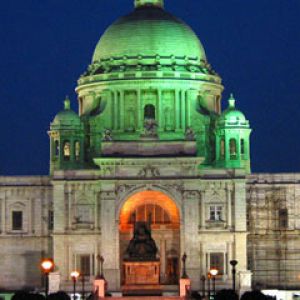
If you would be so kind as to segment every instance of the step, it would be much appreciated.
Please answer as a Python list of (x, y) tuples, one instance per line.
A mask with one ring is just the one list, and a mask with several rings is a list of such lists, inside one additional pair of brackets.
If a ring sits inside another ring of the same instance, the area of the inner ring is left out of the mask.
[(142, 299), (147, 300), (184, 300), (185, 298), (186, 297), (172, 296), (129, 296), (125, 297), (107, 297), (103, 299), (110, 300), (138, 300)]

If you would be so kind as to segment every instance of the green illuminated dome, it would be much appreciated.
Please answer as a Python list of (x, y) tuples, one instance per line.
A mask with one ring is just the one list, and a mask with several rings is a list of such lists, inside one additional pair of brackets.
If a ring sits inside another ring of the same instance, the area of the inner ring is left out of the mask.
[[(200, 64), (201, 61), (206, 63), (206, 56), (203, 47), (198, 38), (191, 28), (183, 22), (170, 14), (163, 9), (163, 3), (160, 1), (136, 1), (136, 7), (134, 11), (128, 15), (119, 19), (107, 29), (101, 38), (96, 47), (93, 58), (93, 63), (111, 59), (120, 59), (127, 60), (136, 57), (148, 59), (152, 57), (169, 58), (173, 58), (173, 60), (180, 59), (188, 63)], [(169, 63), (166, 61), (161, 64)]]
[(79, 126), (81, 125), (81, 121), (79, 116), (70, 108), (70, 101), (67, 97), (64, 102), (64, 110), (60, 111), (55, 117), (52, 123), (52, 125), (62, 125), (71, 126), (71, 125), (75, 126)]
[(231, 93), (230, 99), (228, 101), (229, 103), (229, 107), (225, 110), (224, 110), (219, 119), (218, 122), (220, 124), (222, 123), (226, 125), (247, 125), (247, 127), (249, 123), (246, 118), (244, 114), (240, 111), (236, 109), (235, 104), (235, 100), (232, 94)]

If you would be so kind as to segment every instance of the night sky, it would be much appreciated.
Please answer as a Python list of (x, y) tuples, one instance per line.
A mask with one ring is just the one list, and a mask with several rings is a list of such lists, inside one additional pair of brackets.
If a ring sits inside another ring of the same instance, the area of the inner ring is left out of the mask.
[[(0, 175), (36, 175), (48, 173), (49, 157), (49, 144), (47, 132), (50, 122), (61, 108), (65, 95), (70, 95), (72, 102), (72, 106), (77, 112), (77, 102), (75, 92), (76, 81), (90, 63), (95, 46), (106, 27), (112, 23), (116, 18), (129, 12), (133, 6), (133, 0), (12, 0), (1, 2), (0, 15), (0, 81), (1, 113)], [(300, 0), (166, 0), (166, 9), (187, 22), (196, 32), (205, 48), (209, 62), (222, 78), (225, 86), (222, 105), (226, 108), (228, 95), (233, 92), (237, 100), (237, 105), (250, 121), (253, 132), (251, 137), (252, 167), (253, 172), (300, 172), (300, 26)]]

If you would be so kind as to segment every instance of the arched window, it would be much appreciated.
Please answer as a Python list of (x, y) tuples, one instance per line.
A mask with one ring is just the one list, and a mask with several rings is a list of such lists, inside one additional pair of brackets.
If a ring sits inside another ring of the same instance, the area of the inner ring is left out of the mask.
[(236, 140), (232, 138), (232, 140), (231, 138), (229, 142), (230, 154), (230, 159), (236, 159), (237, 155), (237, 147)]
[(245, 140), (243, 139), (242, 138), (240, 142), (241, 154), (244, 155), (245, 153)]
[(145, 222), (148, 221), (150, 214), (151, 216), (151, 223), (154, 224), (170, 224), (171, 220), (169, 215), (161, 206), (153, 204), (145, 204), (147, 205), (142, 205), (138, 206), (135, 210), (131, 212), (129, 221), (132, 225), (135, 219), (137, 222), (141, 221)]
[(58, 157), (59, 155), (59, 141), (57, 140), (55, 140), (54, 144), (55, 150), (54, 148), (55, 152), (55, 156)]
[(223, 159), (225, 158), (225, 141), (223, 137), (220, 142), (220, 158)]
[(79, 161), (80, 159), (80, 152), (81, 150), (80, 143), (81, 142), (77, 141), (75, 143), (75, 157), (76, 161)]
[(64, 159), (65, 161), (69, 161), (70, 160), (71, 152), (71, 145), (69, 141), (65, 141), (64, 144), (63, 152), (64, 154)]
[(144, 109), (144, 119), (151, 119), (155, 120), (155, 106), (151, 104), (149, 104), (145, 106)]

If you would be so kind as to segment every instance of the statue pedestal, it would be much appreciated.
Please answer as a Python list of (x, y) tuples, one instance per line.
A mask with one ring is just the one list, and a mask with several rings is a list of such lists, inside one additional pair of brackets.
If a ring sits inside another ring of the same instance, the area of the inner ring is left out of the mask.
[(245, 271), (240, 271), (239, 274), (239, 290), (240, 296), (242, 296), (244, 292), (251, 291), (252, 289), (251, 285), (252, 281), (252, 272), (247, 270)]
[(160, 262), (158, 261), (153, 261), (149, 262), (124, 262), (125, 278), (125, 285), (159, 285), (160, 266)]
[(107, 288), (107, 283), (105, 279), (95, 279), (94, 284), (94, 291), (98, 298), (100, 299), (105, 297), (105, 295)]
[(190, 291), (191, 285), (191, 280), (188, 278), (181, 278), (179, 282), (179, 286), (180, 292), (179, 290), (180, 297), (186, 297), (189, 291)]
[(53, 272), (49, 273), (49, 293), (55, 293), (59, 291), (60, 289), (60, 273), (56, 272)]

